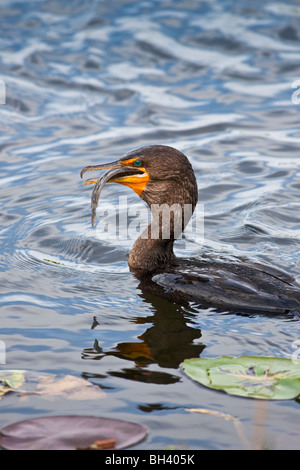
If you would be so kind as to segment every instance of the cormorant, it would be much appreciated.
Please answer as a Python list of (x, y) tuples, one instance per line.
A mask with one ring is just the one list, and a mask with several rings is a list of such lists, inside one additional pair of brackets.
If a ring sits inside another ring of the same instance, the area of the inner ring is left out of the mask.
[[(297, 317), (300, 313), (300, 286), (292, 275), (275, 267), (241, 259), (215, 259), (204, 254), (201, 259), (183, 260), (176, 258), (173, 252), (174, 243), (186, 226), (195, 208), (198, 198), (197, 181), (192, 167), (187, 157), (181, 152), (171, 147), (163, 145), (150, 145), (133, 150), (118, 160), (111, 163), (85, 167), (81, 172), (81, 178), (86, 171), (97, 170), (108, 170), (101, 177), (87, 180), (84, 184), (95, 184), (92, 196), (92, 225), (94, 225), (96, 210), (102, 188), (108, 182), (118, 183), (131, 187), (148, 205), (152, 213), (152, 221), (135, 242), (129, 256), (128, 262), (130, 270), (145, 285), (157, 286), (158, 290), (178, 302), (187, 301), (203, 307), (213, 307), (223, 311), (247, 312), (277, 314), (290, 314)], [(166, 211), (168, 218), (164, 217), (164, 209), (172, 207), (172, 210)]]

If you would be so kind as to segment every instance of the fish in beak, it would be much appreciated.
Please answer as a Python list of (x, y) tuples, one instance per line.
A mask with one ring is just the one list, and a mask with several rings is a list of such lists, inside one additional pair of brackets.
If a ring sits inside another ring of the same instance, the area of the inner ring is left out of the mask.
[(91, 201), (92, 212), (91, 217), (91, 222), (93, 227), (95, 221), (96, 211), (102, 189), (106, 183), (119, 183), (130, 187), (140, 196), (149, 180), (149, 175), (145, 169), (145, 168), (135, 166), (138, 160), (134, 158), (130, 158), (109, 163), (85, 167), (81, 172), (81, 179), (86, 171), (95, 171), (108, 170), (101, 176), (97, 178), (91, 178), (85, 181), (83, 185), (95, 184), (92, 194)]

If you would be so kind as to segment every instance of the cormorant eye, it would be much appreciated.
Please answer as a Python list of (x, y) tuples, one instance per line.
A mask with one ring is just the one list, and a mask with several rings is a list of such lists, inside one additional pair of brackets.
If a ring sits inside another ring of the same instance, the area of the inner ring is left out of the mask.
[(134, 165), (138, 167), (142, 166), (142, 161), (137, 159), (137, 160), (134, 161)]

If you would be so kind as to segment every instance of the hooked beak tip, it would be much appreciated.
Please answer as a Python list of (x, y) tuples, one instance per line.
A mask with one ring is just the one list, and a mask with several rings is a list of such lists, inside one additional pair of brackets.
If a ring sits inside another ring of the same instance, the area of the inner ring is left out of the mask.
[(97, 184), (97, 183), (99, 179), (100, 178), (90, 178), (92, 179), (88, 179), (82, 183), (84, 184), (82, 185), (88, 185)]

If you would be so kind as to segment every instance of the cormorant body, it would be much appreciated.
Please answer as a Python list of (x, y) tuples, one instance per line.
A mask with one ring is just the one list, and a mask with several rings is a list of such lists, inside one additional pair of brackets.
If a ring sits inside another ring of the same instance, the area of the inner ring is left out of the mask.
[[(215, 257), (204, 254), (198, 259), (187, 260), (177, 259), (172, 251), (174, 243), (186, 226), (195, 208), (198, 198), (197, 183), (193, 169), (187, 157), (179, 151), (171, 147), (160, 145), (152, 145), (129, 152), (119, 160), (108, 164), (85, 167), (81, 173), (81, 177), (86, 171), (108, 169), (100, 178), (87, 180), (84, 184), (95, 184), (92, 196), (92, 224), (94, 224), (96, 209), (103, 186), (108, 182), (114, 182), (129, 186), (148, 204), (152, 213), (152, 221), (135, 242), (129, 256), (128, 264), (131, 271), (140, 280), (143, 287), (147, 286), (153, 292), (179, 303), (191, 302), (203, 307), (213, 307), (219, 310), (245, 313), (290, 314), (294, 316), (300, 315), (300, 286), (292, 275), (272, 266), (242, 259)], [(164, 216), (166, 210), (168, 217)]]

